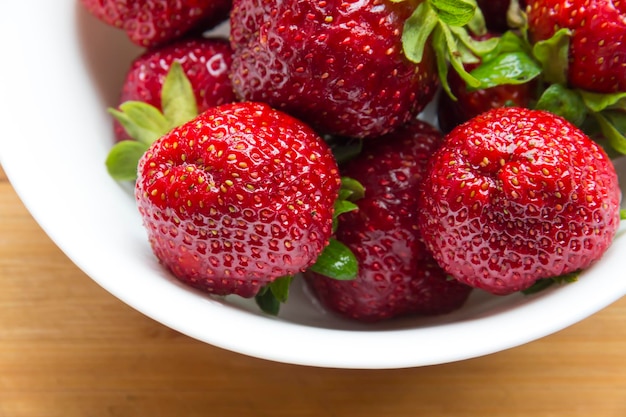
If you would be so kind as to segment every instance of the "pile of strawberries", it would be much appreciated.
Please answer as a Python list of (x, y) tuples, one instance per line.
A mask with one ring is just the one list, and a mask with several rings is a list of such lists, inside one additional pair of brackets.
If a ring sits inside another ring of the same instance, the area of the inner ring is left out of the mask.
[[(460, 308), (474, 289), (499, 295), (532, 291), (547, 283), (575, 280), (577, 274), (599, 260), (611, 244), (619, 226), (621, 193), (610, 156), (626, 152), (626, 2), (593, 0), (521, 1), (429, 0), (187, 0), (81, 0), (86, 8), (103, 21), (127, 31), (130, 41), (147, 48), (130, 66), (114, 115), (116, 141), (105, 163), (112, 178), (135, 182), (135, 199), (156, 258), (179, 280), (209, 294), (254, 297), (263, 311), (276, 315), (294, 278), (303, 279), (322, 304), (342, 317), (369, 322), (412, 314), (444, 314)], [(419, 120), (418, 115), (436, 99), (438, 125)], [(230, 21), (229, 39), (207, 35), (216, 24)]]

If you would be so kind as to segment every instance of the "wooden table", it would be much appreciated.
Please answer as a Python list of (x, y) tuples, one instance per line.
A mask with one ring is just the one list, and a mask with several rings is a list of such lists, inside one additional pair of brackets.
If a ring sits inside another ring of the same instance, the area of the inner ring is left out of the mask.
[(49, 239), (29, 215), (0, 168), (0, 417), (176, 416), (340, 417), (469, 416), (491, 417), (543, 416), (626, 417), (626, 298), (570, 328), (527, 345), (484, 357), (450, 364), (420, 368), (383, 371), (323, 369), (281, 364), (244, 356), (204, 344), (163, 326), (135, 311), (102, 289), (77, 268)]

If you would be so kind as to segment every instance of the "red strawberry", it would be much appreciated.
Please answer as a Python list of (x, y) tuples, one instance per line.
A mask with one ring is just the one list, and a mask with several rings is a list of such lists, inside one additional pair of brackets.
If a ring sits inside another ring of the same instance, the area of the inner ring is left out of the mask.
[(619, 225), (619, 204), (621, 195), (615, 170), (604, 151), (573, 125), (563, 119), (545, 111), (516, 108), (502, 108), (487, 112), (458, 127), (447, 136), (442, 147), (434, 154), (420, 197), (420, 227), (424, 240), (438, 262), (446, 271), (460, 281), (496, 294), (507, 294), (527, 288), (539, 279), (554, 277), (587, 268), (601, 257), (610, 245)]
[(80, 0), (87, 10), (102, 21), (125, 31), (131, 41), (138, 45), (150, 47), (174, 40), (194, 30), (205, 30), (227, 19), (231, 4), (231, 0), (101, 0)]
[(456, 281), (451, 281), (427, 251), (417, 227), (417, 195), (429, 157), (441, 142), (441, 134), (434, 127), (422, 122), (415, 122), (379, 140), (366, 142), (362, 153), (346, 165), (342, 173), (360, 182), (365, 188), (365, 196), (356, 201), (359, 210), (339, 215), (336, 238), (351, 249), (359, 262), (359, 273), (354, 281), (340, 281), (324, 277), (308, 271), (305, 275), (308, 284), (323, 304), (333, 311), (350, 318), (365, 321), (375, 321), (410, 314), (442, 314), (459, 308), (469, 295), (471, 288)]
[(528, 0), (528, 26), (531, 41), (536, 42), (548, 39), (560, 29), (565, 28), (571, 31), (569, 54), (568, 80), (571, 87), (602, 93), (626, 92), (626, 3), (622, 1), (592, 0), (559, 0), (555, 1), (537, 0)]
[(413, 117), (433, 98), (437, 85), (437, 78), (432, 47), (426, 46), (421, 64), (412, 63), (404, 56), (402, 42), (403, 25), (414, 9), (414, 2), (393, 2), (374, 0), (348, 3), (336, 0), (313, 0), (270, 2), (254, 0), (234, 0), (231, 16), (231, 41), (235, 52), (233, 64), (233, 86), (240, 99), (266, 102), (307, 122), (322, 133), (356, 137), (372, 137), (390, 132)]
[(233, 103), (210, 109), (157, 140), (139, 161), (136, 198), (155, 255), (180, 281), (213, 294), (236, 294), (246, 298), (256, 295), (260, 288), (280, 277), (297, 273), (311, 265), (329, 241), (332, 227), (333, 205), (337, 197), (340, 184), (337, 165), (327, 145), (307, 125), (262, 103)]
[[(488, 88), (474, 89), (468, 89), (467, 84), (456, 71), (450, 71), (447, 77), (450, 90), (456, 100), (452, 99), (448, 94), (442, 94), (437, 104), (439, 128), (446, 134), (455, 127), (490, 109), (504, 107), (529, 107), (534, 97), (537, 84), (533, 81), (520, 84), (503, 84)], [(479, 63), (463, 65), (468, 72), (478, 67)], [(477, 38), (480, 40), (486, 40), (494, 37), (492, 33)]]
[[(227, 40), (219, 38), (192, 38), (177, 41), (167, 45), (150, 49), (134, 60), (126, 75), (119, 102), (121, 104), (128, 101), (141, 101), (162, 110), (161, 96), (163, 84), (172, 62), (179, 61), (194, 91), (199, 112), (218, 105), (234, 102), (235, 98), (230, 79), (230, 69), (232, 61), (232, 51)], [(116, 121), (115, 128), (115, 133), (118, 140), (129, 139), (128, 133)]]

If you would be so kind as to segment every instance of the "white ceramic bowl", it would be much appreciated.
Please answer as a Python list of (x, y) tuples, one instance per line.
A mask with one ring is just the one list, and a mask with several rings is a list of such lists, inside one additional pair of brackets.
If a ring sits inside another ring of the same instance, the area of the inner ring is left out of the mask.
[[(160, 267), (151, 253), (130, 189), (111, 180), (102, 165), (112, 143), (111, 119), (104, 109), (115, 104), (124, 74), (130, 62), (140, 51), (127, 40), (124, 34), (99, 22), (85, 12), (76, 0), (34, 0), (29, 2), (6, 1), (0, 5), (0, 31), (2, 46), (0, 94), (0, 161), (15, 189), (38, 223), (77, 266), (112, 294), (146, 315), (176, 330), (210, 344), (251, 356), (288, 363), (341, 368), (402, 368), (450, 362), (484, 355), (520, 345), (560, 330), (600, 310), (626, 294), (626, 229), (622, 226), (614, 243), (603, 259), (573, 284), (549, 289), (533, 296), (493, 297), (476, 290), (464, 308), (452, 314), (434, 318), (413, 318), (372, 325), (354, 324), (326, 314), (298, 284), (278, 319), (260, 314), (253, 302), (235, 298), (217, 299), (206, 296), (181, 285)], [(626, 184), (626, 161), (621, 160), (619, 169)]]

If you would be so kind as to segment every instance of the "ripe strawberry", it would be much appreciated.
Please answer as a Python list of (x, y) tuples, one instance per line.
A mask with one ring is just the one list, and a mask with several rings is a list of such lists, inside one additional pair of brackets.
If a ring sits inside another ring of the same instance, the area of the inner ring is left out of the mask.
[(537, 0), (528, 0), (528, 26), (530, 38), (533, 43), (548, 39), (560, 29), (565, 28), (571, 31), (569, 50), (569, 64), (567, 76), (570, 87), (601, 93), (626, 92), (626, 44), (625, 40), (626, 26), (626, 5), (623, 1), (589, 0), (559, 0), (555, 1)]
[[(119, 104), (129, 101), (141, 101), (162, 110), (161, 94), (164, 81), (173, 61), (179, 61), (194, 91), (199, 112), (218, 105), (234, 102), (235, 98), (230, 79), (230, 68), (232, 61), (232, 50), (227, 40), (220, 38), (205, 38), (200, 37), (178, 40), (172, 43), (150, 49), (135, 59), (127, 72), (120, 96)], [(115, 127), (115, 135), (118, 140), (129, 139), (129, 135), (116, 120)]]
[(430, 46), (426, 46), (421, 63), (412, 63), (404, 56), (402, 42), (403, 23), (412, 13), (414, 2), (391, 2), (375, 0), (348, 3), (335, 0), (317, 0), (266, 2), (254, 0), (234, 0), (231, 16), (231, 42), (234, 50), (233, 73), (233, 86), (238, 97), (243, 100), (262, 101), (304, 120), (321, 133), (364, 138), (382, 135), (405, 123), (425, 107), (433, 98), (437, 85), (434, 55)]
[(487, 112), (458, 127), (447, 136), (442, 146), (434, 155), (420, 195), (420, 228), (424, 240), (438, 262), (447, 272), (460, 281), (496, 294), (504, 295), (527, 288), (539, 279), (554, 277), (587, 268), (601, 257), (611, 243), (619, 223), (619, 204), (621, 195), (615, 170), (604, 151), (573, 125), (563, 119), (545, 111), (516, 108), (502, 108)]
[(135, 195), (154, 254), (181, 282), (213, 294), (236, 294), (246, 298), (256, 295), (261, 287), (283, 276), (295, 274), (311, 265), (329, 241), (332, 229), (333, 205), (337, 197), (340, 184), (337, 165), (327, 145), (307, 125), (262, 103), (232, 103), (210, 109), (155, 141), (139, 162)]
[(359, 273), (354, 281), (338, 281), (307, 271), (304, 276), (313, 293), (328, 308), (344, 316), (361, 321), (374, 321), (410, 314), (440, 314), (449, 312), (460, 307), (469, 295), (471, 288), (454, 280), (448, 280), (446, 274), (437, 264), (425, 247), (417, 227), (417, 196), (428, 159), (441, 142), (441, 133), (428, 124), (416, 121), (387, 136), (365, 143), (362, 153), (343, 168), (342, 173), (360, 182), (365, 188), (365, 196), (355, 202), (359, 210), (339, 215), (336, 239), (351, 248), (359, 264)]
[(81, 0), (81, 2), (89, 12), (105, 23), (119, 28), (125, 31), (131, 41), (140, 46), (151, 47), (171, 41), (195, 30), (206, 30), (227, 19), (231, 4), (231, 0), (142, 0), (135, 1), (127, 0)]

